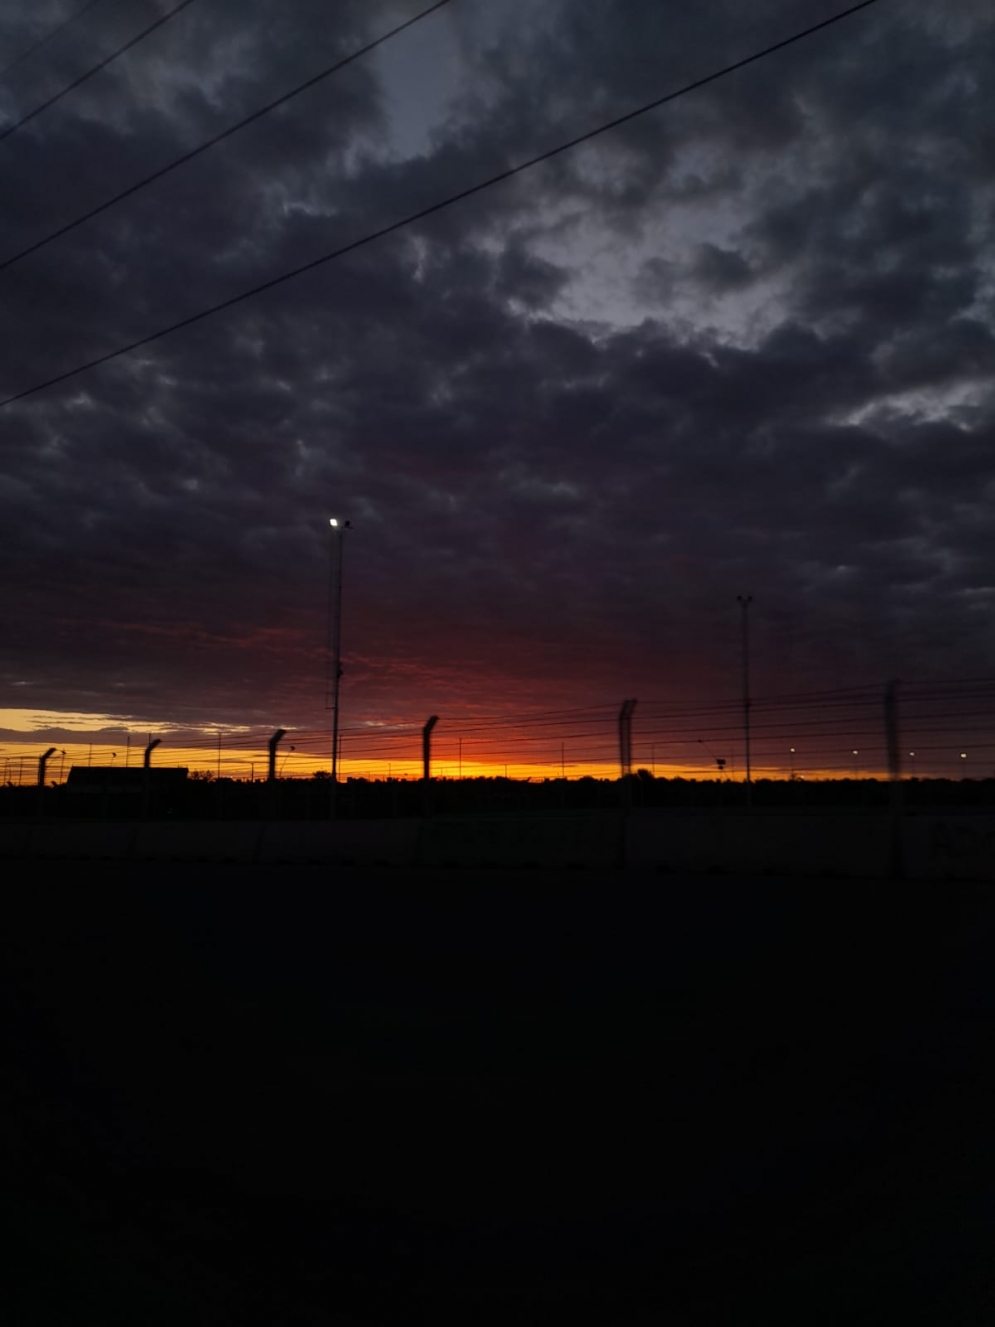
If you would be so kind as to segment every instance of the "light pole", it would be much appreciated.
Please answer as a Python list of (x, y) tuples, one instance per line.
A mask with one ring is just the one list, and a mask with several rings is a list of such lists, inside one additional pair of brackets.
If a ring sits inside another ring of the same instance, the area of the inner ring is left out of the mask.
[(341, 650), (341, 632), (344, 537), (351, 524), (347, 521), (343, 523), (336, 518), (330, 518), (329, 523), (331, 538), (331, 560), (329, 640), (332, 671), (332, 707), (333, 711), (331, 765), (331, 815), (335, 813), (336, 788), (338, 779), (339, 751), (340, 682), (342, 673)]
[(752, 595), (744, 596), (740, 595), (736, 597), (741, 607), (743, 720), (744, 728), (747, 796), (749, 802), (751, 792), (750, 710), (749, 642), (748, 610), (752, 600)]
[(853, 771), (853, 776), (856, 781), (858, 774), (858, 769), (857, 758), (859, 755), (859, 750), (853, 749), (851, 753), (854, 758)]
[(789, 749), (790, 759), (790, 775), (792, 782), (795, 777), (795, 765), (794, 758), (796, 750), (793, 746)]
[(914, 771), (914, 767), (915, 751), (908, 752), (911, 763), (912, 762), (911, 766), (910, 775), (911, 779), (915, 777)]

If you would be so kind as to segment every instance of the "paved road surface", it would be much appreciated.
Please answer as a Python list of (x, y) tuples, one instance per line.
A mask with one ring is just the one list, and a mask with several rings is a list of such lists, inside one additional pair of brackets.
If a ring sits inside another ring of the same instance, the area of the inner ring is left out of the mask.
[(994, 908), (990, 887), (572, 874), (181, 867), (65, 870), (48, 885), (10, 879), (2, 893), (4, 1138), (8, 1202), (19, 1218), (7, 1250), (17, 1269), (10, 1323), (250, 1323), (669, 1324), (766, 1323), (777, 1312), (800, 1324), (993, 1322)]

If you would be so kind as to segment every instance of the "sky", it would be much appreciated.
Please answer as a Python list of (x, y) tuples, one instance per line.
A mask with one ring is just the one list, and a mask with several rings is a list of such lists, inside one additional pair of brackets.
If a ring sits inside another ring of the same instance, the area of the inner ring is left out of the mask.
[[(751, 685), (759, 696), (995, 675), (993, 228), (995, 32), (981, 0), (884, 0), (828, 29), (531, 170), (201, 322), (0, 409), (0, 546), (5, 570), (0, 648), (0, 739), (56, 730), (325, 728), (330, 516), (351, 521), (344, 561), (342, 723), (355, 727), (421, 723), (426, 716), (525, 715), (639, 699), (675, 709), (733, 703), (740, 685), (740, 594), (751, 594)], [(0, 271), (0, 394), (4, 399), (312, 259), (817, 22), (842, 7), (817, 0), (597, 0), (457, 0), (108, 212)], [(424, 8), (416, 0), (196, 0), (146, 40), (1, 142), (0, 262)], [(105, 0), (0, 79), (0, 133), (169, 8), (172, 0)], [(76, 0), (10, 0), (0, 14), (0, 68), (80, 7)]]

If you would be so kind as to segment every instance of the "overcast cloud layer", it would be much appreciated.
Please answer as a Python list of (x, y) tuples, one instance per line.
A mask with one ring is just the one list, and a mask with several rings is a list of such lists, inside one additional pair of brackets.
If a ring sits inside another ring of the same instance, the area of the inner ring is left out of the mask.
[[(995, 31), (981, 1), (883, 0), (867, 12), (557, 160), (219, 316), (1, 411), (0, 528), (5, 571), (0, 706), (92, 711), (191, 724), (323, 721), (329, 515), (348, 518), (345, 703), (351, 719), (612, 701), (627, 695), (725, 699), (737, 689), (737, 593), (753, 593), (757, 690), (779, 692), (883, 680), (989, 675), (995, 653), (993, 234)], [(820, 1), (456, 0), (413, 31), (95, 221), (0, 274), (3, 397), (330, 249), (834, 12)], [(200, 0), (130, 54), (1, 144), (0, 260), (417, 10), (418, 3)], [(106, 1), (4, 81), (0, 116), (15, 119), (147, 22), (157, 6)], [(13, 0), (0, 17), (2, 64), (74, 6)]]

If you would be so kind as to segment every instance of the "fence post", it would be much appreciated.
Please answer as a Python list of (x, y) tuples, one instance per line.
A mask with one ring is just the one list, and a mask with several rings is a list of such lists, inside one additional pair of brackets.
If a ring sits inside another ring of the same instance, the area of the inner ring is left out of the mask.
[(45, 781), (46, 768), (49, 758), (56, 752), (57, 748), (51, 747), (39, 757), (37, 776), (37, 815), (39, 819), (43, 817), (44, 813)]
[(277, 749), (281, 741), (286, 734), (286, 730), (278, 728), (268, 741), (268, 768), (266, 790), (266, 810), (267, 818), (272, 818), (276, 800), (277, 790), (276, 769)]
[(280, 742), (286, 734), (286, 730), (278, 728), (273, 734), (268, 742), (268, 767), (267, 782), (272, 784), (276, 779), (276, 763), (277, 749)]
[(426, 817), (431, 816), (431, 738), (432, 732), (438, 721), (438, 716), (434, 715), (428, 719), (423, 728), (422, 733), (423, 775), (423, 812)]
[(891, 873), (894, 879), (903, 879), (904, 873), (902, 798), (900, 740), (898, 710), (898, 680), (892, 680), (886, 685), (884, 700), (884, 715), (890, 786)]
[(631, 802), (631, 733), (633, 712), (637, 703), (635, 699), (625, 699), (622, 704), (618, 717), (620, 778), (621, 782), (623, 806), (628, 807)]
[(151, 776), (150, 772), (151, 766), (151, 757), (153, 750), (161, 744), (161, 739), (149, 737), (149, 741), (144, 751), (143, 764), (143, 797), (142, 820), (147, 819), (149, 811), (151, 798)]

